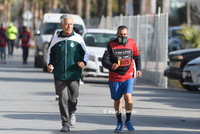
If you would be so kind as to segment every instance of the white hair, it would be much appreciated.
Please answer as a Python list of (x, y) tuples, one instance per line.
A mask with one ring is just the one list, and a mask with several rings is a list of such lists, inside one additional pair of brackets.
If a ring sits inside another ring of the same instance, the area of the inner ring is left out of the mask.
[(72, 19), (73, 21), (73, 17), (72, 16), (67, 14), (63, 14), (60, 18), (62, 25), (64, 23), (64, 19)]

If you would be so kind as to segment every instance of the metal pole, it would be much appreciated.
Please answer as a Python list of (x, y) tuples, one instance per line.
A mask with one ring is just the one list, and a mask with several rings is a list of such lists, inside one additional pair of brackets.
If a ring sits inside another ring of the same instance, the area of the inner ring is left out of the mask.
[(190, 0), (187, 0), (187, 24), (189, 28), (191, 23), (190, 10)]
[(122, 25), (123, 21), (122, 23), (123, 17), (123, 16), (124, 15), (120, 14), (120, 25)]
[(161, 9), (159, 6), (158, 11), (158, 17), (157, 21), (158, 19), (157, 28), (157, 34), (156, 47), (156, 67), (155, 80), (155, 85), (159, 85), (157, 84), (158, 82), (157, 83), (158, 79), (157, 81), (158, 77), (157, 79), (158, 75), (157, 77), (158, 74), (158, 65), (159, 53), (158, 55), (159, 47), (159, 32), (158, 32), (160, 28), (160, 17)]
[(106, 28), (109, 29), (109, 16), (107, 16), (106, 19)]
[(148, 36), (148, 26), (147, 28), (148, 22), (148, 14), (146, 14), (145, 19), (145, 49), (144, 53), (145, 57), (144, 55), (145, 60), (145, 64), (144, 73), (144, 81), (146, 84), (146, 74), (147, 70), (146, 72), (147, 60), (148, 50), (147, 46)]
[[(165, 56), (165, 67), (167, 67), (168, 55), (168, 13), (166, 13), (166, 20), (165, 33), (165, 38), (166, 42), (165, 40), (165, 48), (166, 46), (165, 51), (166, 49), (165, 53), (166, 51)], [(168, 87), (168, 79), (169, 78), (165, 77), (165, 86), (164, 84), (166, 90)]]
[(139, 49), (139, 33), (140, 35), (139, 31), (139, 27), (140, 19), (140, 15), (138, 13), (137, 18), (137, 33), (136, 42)]

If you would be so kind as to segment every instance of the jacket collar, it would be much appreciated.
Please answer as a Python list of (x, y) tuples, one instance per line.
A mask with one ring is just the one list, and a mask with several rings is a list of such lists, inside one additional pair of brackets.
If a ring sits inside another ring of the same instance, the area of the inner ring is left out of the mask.
[(72, 31), (72, 33), (68, 36), (63, 35), (63, 31), (61, 31), (58, 35), (58, 37), (65, 38), (66, 37), (70, 37), (74, 35), (74, 31)]

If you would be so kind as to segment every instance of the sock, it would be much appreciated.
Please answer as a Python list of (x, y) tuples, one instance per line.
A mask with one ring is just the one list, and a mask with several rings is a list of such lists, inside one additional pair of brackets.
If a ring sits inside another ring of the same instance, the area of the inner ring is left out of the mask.
[(116, 114), (118, 122), (122, 123), (121, 114), (121, 113), (117, 115)]
[(126, 121), (124, 122), (130, 121), (131, 113), (126, 113)]

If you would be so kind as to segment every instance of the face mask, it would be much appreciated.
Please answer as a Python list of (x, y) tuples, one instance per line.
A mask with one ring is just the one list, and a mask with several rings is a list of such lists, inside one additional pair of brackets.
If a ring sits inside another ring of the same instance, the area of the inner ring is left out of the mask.
[(118, 36), (118, 40), (119, 44), (125, 44), (127, 41), (127, 37), (123, 36)]

